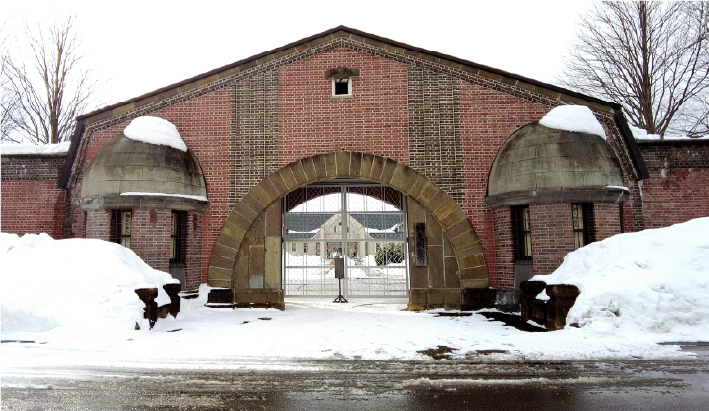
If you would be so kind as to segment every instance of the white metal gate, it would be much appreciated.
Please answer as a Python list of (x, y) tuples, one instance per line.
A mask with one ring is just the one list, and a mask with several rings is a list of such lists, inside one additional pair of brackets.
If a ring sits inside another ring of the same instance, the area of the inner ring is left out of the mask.
[(334, 270), (334, 257), (345, 257), (345, 277), (342, 282), (344, 296), (403, 297), (408, 295), (408, 281), (405, 198), (399, 191), (381, 185), (349, 183), (306, 186), (295, 191), (284, 197), (283, 254), (284, 292), (286, 296), (338, 296), (338, 285)]

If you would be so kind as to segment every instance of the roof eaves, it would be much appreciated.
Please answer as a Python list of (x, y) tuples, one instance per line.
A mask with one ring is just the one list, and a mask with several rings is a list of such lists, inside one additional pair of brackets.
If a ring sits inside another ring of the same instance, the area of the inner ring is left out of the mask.
[(630, 129), (626, 119), (621, 109), (614, 108), (614, 118), (624, 142), (629, 149), (631, 158), (638, 173), (638, 180), (641, 180), (649, 178), (649, 173), (637, 143)]

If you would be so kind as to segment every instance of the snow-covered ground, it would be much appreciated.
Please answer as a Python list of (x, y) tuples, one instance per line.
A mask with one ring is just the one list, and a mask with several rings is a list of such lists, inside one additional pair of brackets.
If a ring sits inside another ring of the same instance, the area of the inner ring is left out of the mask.
[[(334, 304), (329, 300), (314, 299), (286, 300), (286, 310), (204, 308), (208, 287), (203, 285), (198, 299), (182, 300), (182, 310), (176, 318), (160, 319), (151, 331), (140, 318), (141, 308), (136, 299), (125, 300), (134, 286), (166, 282), (166, 278), (143, 264), (130, 250), (95, 240), (52, 240), (42, 236), (17, 237), (5, 234), (0, 237), (2, 340), (35, 341), (31, 343), (3, 343), (0, 347), (3, 375), (21, 375), (52, 367), (137, 367), (187, 369), (272, 368), (280, 361), (304, 359), (430, 360), (418, 351), (444, 346), (455, 349), (451, 357), (484, 361), (633, 359), (653, 359), (687, 357), (676, 345), (657, 345), (665, 341), (709, 340), (709, 270), (709, 217), (667, 228), (620, 235), (571, 253), (558, 272), (545, 280), (577, 284), (583, 291), (568, 320), (581, 326), (548, 333), (526, 333), (476, 314), (468, 317), (436, 317), (436, 312), (405, 312), (406, 300), (390, 302), (351, 298), (349, 304)], [(123, 272), (127, 279), (121, 282), (119, 272)], [(82, 258), (94, 261), (83, 265)], [(144, 325), (136, 331), (135, 322)]]

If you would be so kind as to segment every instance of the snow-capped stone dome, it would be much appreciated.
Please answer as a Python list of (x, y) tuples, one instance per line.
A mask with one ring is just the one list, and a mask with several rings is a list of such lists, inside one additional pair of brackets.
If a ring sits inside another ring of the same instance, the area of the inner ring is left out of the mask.
[(626, 201), (629, 192), (624, 188), (620, 165), (614, 153), (603, 137), (594, 134), (550, 128), (535, 122), (520, 128), (501, 147), (490, 171), (488, 182), (488, 192), (485, 201), (492, 207), (507, 205), (584, 202), (599, 203), (614, 203)]
[[(139, 207), (144, 203), (170, 203), (163, 208), (188, 208), (184, 204), (207, 203), (206, 184), (198, 161), (191, 150), (187, 149), (173, 124), (165, 120), (148, 117), (146, 121), (133, 121), (124, 132), (117, 135), (102, 147), (94, 157), (88, 167), (82, 185), (81, 195), (83, 208), (107, 208), (118, 205), (123, 206), (131, 205)], [(161, 207), (157, 204), (152, 207)]]

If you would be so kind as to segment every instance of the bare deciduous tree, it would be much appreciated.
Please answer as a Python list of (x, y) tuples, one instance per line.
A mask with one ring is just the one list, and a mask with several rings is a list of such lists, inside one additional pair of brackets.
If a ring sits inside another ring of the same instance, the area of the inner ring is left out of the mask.
[(0, 141), (13, 141), (11, 135), (14, 128), (14, 124), (11, 120), (13, 114), (17, 109), (17, 102), (14, 94), (10, 92), (5, 88), (8, 82), (6, 74), (6, 65), (8, 57), (7, 51), (8, 37), (5, 30), (5, 23), (0, 28)]
[(653, 134), (678, 133), (694, 136), (705, 135), (709, 130), (709, 2), (615, 2), (605, 1), (595, 4), (592, 10), (582, 17), (579, 35), (572, 48), (560, 81), (566, 87), (605, 99), (621, 103), (632, 124)]
[(3, 61), (5, 82), (3, 95), (7, 101), (8, 110), (3, 104), (3, 116), (7, 116), (16, 133), (14, 137), (9, 135), (4, 139), (29, 141), (37, 144), (49, 144), (68, 141), (74, 124), (75, 117), (85, 111), (95, 87), (95, 83), (91, 79), (90, 70), (82, 66), (83, 55), (79, 51), (80, 39), (73, 30), (74, 18), (70, 17), (63, 21), (56, 20), (47, 30), (38, 25), (33, 27), (26, 23), (24, 32), (27, 42), (26, 48), (22, 52), (6, 53)]

